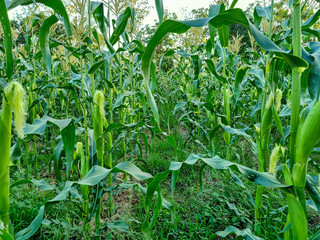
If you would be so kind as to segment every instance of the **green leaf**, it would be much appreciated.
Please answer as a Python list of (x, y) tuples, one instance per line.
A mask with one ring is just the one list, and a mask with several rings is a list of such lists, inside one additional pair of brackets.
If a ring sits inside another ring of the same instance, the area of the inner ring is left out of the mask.
[[(162, 181), (167, 178), (167, 177), (170, 172), (169, 170), (164, 171), (166, 172), (159, 173), (153, 178), (152, 182), (148, 184), (147, 190), (145, 198), (145, 209), (146, 215), (145, 220), (142, 226), (142, 231), (146, 239), (151, 239), (151, 232), (154, 225), (155, 224), (160, 212), (162, 204), (162, 197), (159, 186)], [(152, 199), (156, 190), (157, 190), (157, 193), (158, 199), (150, 224), (149, 221), (150, 209), (152, 205)]]
[(38, 214), (28, 227), (20, 231), (16, 234), (15, 235), (15, 239), (18, 240), (25, 240), (30, 238), (33, 234), (37, 232), (40, 227), (42, 223), (43, 218), (44, 216), (45, 206), (42, 206), (39, 210)]
[(320, 239), (320, 229), (315, 235), (310, 238), (310, 240), (316, 240)]
[(54, 199), (48, 201), (48, 203), (53, 203), (66, 200), (68, 197), (72, 187), (75, 183), (76, 182), (68, 181), (67, 181), (64, 188), (63, 189)]
[(319, 180), (319, 176), (317, 175), (307, 175), (306, 188), (308, 194), (312, 200), (318, 211), (319, 213), (320, 211), (320, 195), (319, 186), (320, 188)]
[(39, 33), (39, 39), (42, 55), (45, 61), (47, 68), (49, 76), (51, 72), (51, 68), (52, 60), (51, 53), (49, 43), (49, 39), (50, 29), (52, 26), (53, 25), (58, 22), (58, 18), (54, 15), (51, 15), (49, 18), (45, 19)]
[(273, 106), (273, 110), (272, 108), (273, 114), (273, 118), (274, 116), (275, 123), (278, 129), (282, 136), (283, 137), (284, 137), (284, 133), (281, 121), (278, 114), (276, 109), (275, 108), (274, 104)]
[(24, 130), (24, 133), (27, 135), (33, 135), (31, 134), (40, 135), (44, 135), (47, 126), (47, 122), (50, 122), (54, 124), (60, 128), (60, 131), (67, 127), (72, 121), (72, 119), (64, 119), (60, 120), (58, 119), (54, 119), (45, 115), (40, 119), (36, 119), (32, 125), (28, 124), (26, 124), (26, 126)]
[(141, 171), (137, 166), (132, 163), (128, 162), (122, 162), (118, 164), (112, 169), (112, 172), (125, 172), (129, 174), (138, 180), (143, 181), (152, 178), (152, 175), (148, 173)]
[(320, 9), (318, 9), (317, 12), (304, 22), (301, 26), (303, 30), (304, 30), (311, 27), (311, 26), (317, 22), (320, 17)]
[(227, 26), (223, 26), (219, 28), (218, 29), (218, 33), (221, 46), (224, 48), (228, 47), (229, 43), (229, 27)]
[[(104, 6), (103, 4), (104, 3), (91, 1), (91, 8), (90, 10), (101, 32), (103, 36), (108, 49), (109, 49), (110, 53), (112, 54), (116, 52), (108, 37), (107, 33), (107, 29), (105, 25)], [(115, 55), (115, 58), (118, 63), (119, 61), (117, 55)]]
[(249, 23), (250, 30), (257, 43), (264, 49), (267, 51), (273, 52), (282, 57), (292, 69), (297, 68), (298, 68), (300, 72), (309, 67), (308, 63), (303, 59), (287, 53), (270, 40), (270, 39), (258, 30), (253, 24)]
[(71, 123), (69, 125), (60, 131), (63, 142), (65, 152), (66, 156), (66, 161), (67, 165), (66, 166), (67, 178), (69, 177), (69, 173), (73, 157), (75, 142), (76, 144), (76, 137), (74, 121), (71, 121)]
[(251, 139), (251, 136), (249, 135), (245, 132), (247, 129), (239, 129), (231, 128), (230, 126), (226, 126), (222, 125), (222, 127), (223, 127), (225, 131), (229, 132), (230, 134), (234, 134), (242, 136), (246, 138), (247, 139)]
[(159, 20), (160, 24), (163, 22), (164, 11), (163, 2), (162, 0), (155, 0), (155, 3), (156, 7)]
[(314, 100), (318, 100), (320, 95), (320, 54), (314, 54), (314, 60), (312, 64), (309, 72), (308, 81), (308, 90), (312, 99)]
[(166, 172), (159, 173), (153, 178), (152, 182), (148, 184), (146, 196), (145, 201), (145, 208), (147, 214), (152, 205), (152, 199), (156, 190), (162, 181), (167, 178), (167, 177), (170, 172), (169, 170), (164, 171)]
[(237, 71), (235, 75), (235, 95), (236, 101), (239, 99), (240, 93), (242, 89), (241, 84), (243, 80), (245, 75), (249, 68), (245, 66), (241, 66), (243, 67), (240, 67)]
[(10, 152), (10, 160), (13, 165), (16, 165), (22, 156), (22, 151), (19, 143), (17, 143), (19, 142), (15, 143), (15, 145), (11, 147)]
[(167, 140), (170, 145), (174, 147), (175, 151), (179, 150), (178, 149), (176, 141), (174, 137), (175, 136), (167, 136)]
[(265, 17), (270, 23), (271, 15), (271, 7), (266, 7), (256, 6), (254, 10), (254, 23), (255, 27), (259, 28), (260, 22), (261, 24), (262, 17)]
[(111, 222), (113, 223), (108, 223), (104, 224), (104, 226), (102, 226), (103, 229), (105, 225), (108, 229), (114, 230), (112, 229), (116, 229), (122, 232), (127, 232), (129, 230), (130, 226), (130, 225), (120, 220), (119, 221)]
[(141, 181), (143, 181), (147, 179), (152, 178), (152, 175), (148, 173), (141, 171), (138, 167), (133, 164), (129, 162), (121, 162), (111, 169), (107, 169), (97, 165), (93, 166), (88, 173), (83, 179), (78, 182), (78, 184), (83, 185), (87, 185), (92, 186), (96, 185), (106, 177), (112, 172), (125, 172), (131, 175), (137, 179)]
[(5, 230), (4, 229), (0, 229), (0, 239), (3, 240), (14, 240), (14, 237)]
[(111, 169), (107, 169), (97, 165), (96, 165), (92, 167), (84, 178), (79, 181), (78, 184), (83, 185), (93, 186), (96, 185), (104, 179), (111, 171)]
[(8, 9), (10, 10), (20, 5), (29, 5), (35, 3), (35, 2), (44, 4), (45, 5), (48, 7), (53, 9), (63, 20), (66, 30), (68, 36), (72, 36), (72, 30), (68, 15), (65, 7), (62, 1), (60, 0), (11, 0)]
[(105, 65), (106, 60), (104, 60), (106, 59), (102, 60), (92, 65), (88, 72), (89, 74), (93, 74), (101, 67)]
[(224, 238), (229, 235), (229, 234), (234, 233), (238, 236), (239, 236), (245, 237), (245, 239), (250, 240), (263, 240), (263, 238), (258, 237), (252, 234), (251, 230), (249, 228), (243, 229), (245, 230), (240, 230), (237, 228), (233, 226), (229, 226), (223, 231), (216, 232), (217, 235)]
[(119, 39), (120, 35), (124, 32), (127, 25), (128, 19), (133, 16), (133, 12), (134, 10), (129, 7), (127, 7), (125, 11), (120, 15), (117, 21), (117, 24), (110, 38), (110, 43), (113, 45), (115, 45), (116, 42), (120, 40)]
[(62, 181), (61, 171), (62, 165), (60, 157), (63, 150), (63, 142), (61, 139), (58, 144), (55, 148), (54, 150), (53, 157), (52, 155), (54, 162), (54, 170), (57, 181), (60, 182)]
[(216, 69), (212, 60), (205, 60), (205, 61), (207, 64), (208, 68), (210, 71), (216, 78), (224, 83), (228, 83), (227, 79), (219, 75), (216, 71)]
[(178, 171), (174, 171), (172, 172), (171, 181), (171, 195), (173, 199), (174, 196), (175, 186), (178, 179), (178, 176), (180, 172), (180, 170), (176, 170)]
[(45, 181), (45, 179), (38, 180), (34, 179), (32, 179), (31, 182), (41, 190), (43, 191), (54, 190), (56, 189), (55, 186), (51, 185)]
[(302, 206), (301, 205), (297, 198), (293, 195), (289, 193), (287, 193), (287, 198), (289, 210), (290, 221), (292, 229), (292, 233), (294, 237), (294, 239), (305, 240), (308, 238), (308, 225), (306, 216)]
[(12, 43), (13, 43), (12, 38), (10, 22), (8, 16), (8, 14), (5, 2), (4, 0), (0, 0), (0, 20), (2, 27), (4, 35), (5, 50), (6, 56), (6, 70), (7, 78), (10, 79), (11, 79), (13, 72), (13, 62)]
[(32, 181), (27, 179), (21, 179), (11, 184), (10, 187), (11, 188), (24, 184), (32, 184)]
[(183, 164), (193, 165), (201, 160), (214, 169), (230, 169), (234, 171), (243, 175), (251, 181), (263, 186), (267, 187), (276, 188), (280, 188), (284, 190), (293, 186), (285, 185), (278, 181), (273, 174), (266, 172), (260, 172), (249, 168), (242, 165), (238, 164), (222, 159), (218, 155), (210, 158), (205, 158), (198, 156), (194, 154), (190, 154), (187, 160), (183, 162), (172, 162), (169, 169), (173, 171), (179, 170)]
[(230, 6), (230, 9), (233, 9), (237, 3), (239, 1), (237, 0), (233, 0)]

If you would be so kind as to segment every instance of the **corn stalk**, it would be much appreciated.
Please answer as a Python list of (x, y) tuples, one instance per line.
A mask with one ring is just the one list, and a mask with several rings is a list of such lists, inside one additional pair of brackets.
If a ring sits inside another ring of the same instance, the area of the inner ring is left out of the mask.
[(10, 156), (11, 134), (11, 130), (12, 112), (14, 112), (15, 129), (19, 137), (22, 138), (24, 137), (23, 126), (24, 128), (26, 114), (25, 103), (25, 92), (21, 84), (15, 82), (11, 82), (9, 86), (4, 89), (4, 95), (2, 109), (0, 117), (0, 144), (1, 148), (0, 165), (0, 221), (2, 221), (7, 229), (9, 228), (9, 196), (10, 178), (9, 174)]

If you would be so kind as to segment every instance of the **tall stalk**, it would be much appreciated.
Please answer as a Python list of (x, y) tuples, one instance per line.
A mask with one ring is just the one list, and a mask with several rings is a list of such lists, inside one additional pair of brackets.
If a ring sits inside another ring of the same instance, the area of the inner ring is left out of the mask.
[[(104, 148), (103, 129), (105, 116), (104, 107), (104, 95), (102, 91), (96, 91), (96, 92), (94, 96), (94, 119), (93, 117), (94, 137), (96, 146), (97, 156), (98, 161), (100, 166), (104, 166), (103, 156), (104, 154)], [(98, 229), (101, 225), (101, 217), (102, 203), (102, 199), (101, 197), (98, 203), (98, 209), (96, 215), (96, 226)], [(97, 185), (97, 195), (101, 187), (100, 185)]]
[[(314, 145), (319, 141), (318, 137), (319, 127), (314, 125), (318, 125), (320, 114), (319, 103), (315, 105), (304, 122), (299, 126), (300, 100), (300, 88), (301, 72), (299, 68), (294, 68), (292, 72), (292, 85), (291, 108), (290, 149), (289, 147), (290, 164), (290, 169), (292, 173), (295, 192), (296, 196), (287, 193), (287, 198), (289, 210), (289, 216), (292, 227), (292, 236), (294, 240), (306, 240), (308, 237), (308, 232), (305, 190), (307, 167), (308, 158)], [(299, 0), (293, 3), (293, 54), (298, 57), (301, 57), (301, 5)], [(299, 133), (299, 139), (295, 138)], [(315, 143), (312, 144), (313, 140)]]
[[(270, 53), (266, 57), (265, 83), (262, 99), (263, 99), (262, 105), (261, 116), (261, 121), (260, 130), (258, 134), (257, 140), (258, 154), (258, 170), (262, 172), (267, 172), (267, 156), (268, 158), (267, 151), (268, 145), (271, 128), (272, 116), (272, 110), (270, 105), (268, 110), (266, 107), (267, 99), (268, 85), (269, 79), (271, 75), (270, 70)], [(255, 201), (256, 205), (255, 214), (255, 219), (256, 225), (260, 220), (260, 213), (262, 204), (263, 186), (258, 186), (256, 192), (256, 197)], [(269, 25), (269, 38), (271, 41), (272, 35), (273, 20), (274, 10), (274, 0), (271, 0), (271, 13)]]
[[(113, 142), (112, 135), (113, 137), (112, 131), (111, 131), (107, 133), (107, 152), (108, 150), (107, 159), (107, 164), (108, 168), (112, 168), (112, 156), (111, 149), (112, 151)], [(109, 109), (110, 117), (109, 122), (105, 121), (105, 126), (107, 127), (108, 125), (113, 123), (113, 88), (110, 88), (109, 99)], [(110, 192), (109, 199), (109, 211), (110, 215), (112, 214), (113, 210), (113, 205), (112, 192)], [(111, 83), (112, 80), (110, 79), (112, 78), (111, 73), (112, 75), (111, 69), (112, 63), (112, 59), (110, 59), (108, 69), (108, 79)], [(112, 176), (110, 173), (108, 181), (110, 189), (112, 186)]]
[[(290, 170), (292, 171), (295, 160), (295, 144), (297, 131), (299, 123), (300, 103), (300, 82), (301, 74), (297, 68), (292, 69), (292, 85), (291, 108), (291, 117), (290, 140)], [(301, 6), (299, 2), (293, 4), (293, 54), (298, 57), (301, 57)]]
[[(224, 103), (224, 111), (226, 118), (227, 125), (230, 125), (231, 120), (230, 119), (230, 97), (231, 93), (228, 84), (225, 83), (223, 87)], [(231, 135), (229, 132), (225, 132), (225, 142), (227, 146), (226, 155), (226, 160), (229, 160), (230, 156), (230, 149)], [(226, 78), (226, 57), (227, 49), (225, 46), (223, 49), (223, 77)]]

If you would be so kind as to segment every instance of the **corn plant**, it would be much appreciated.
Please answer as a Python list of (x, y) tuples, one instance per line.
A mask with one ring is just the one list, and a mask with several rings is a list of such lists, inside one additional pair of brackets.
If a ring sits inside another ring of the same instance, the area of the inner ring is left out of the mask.
[(24, 127), (26, 117), (25, 100), (25, 92), (21, 84), (15, 82), (11, 82), (4, 90), (4, 95), (3, 104), (1, 112), (1, 125), (0, 132), (2, 144), (1, 143), (3, 154), (1, 160), (0, 178), (1, 192), (0, 203), (1, 207), (0, 214), (0, 221), (2, 221), (6, 229), (9, 230), (9, 222), (10, 224), (9, 215), (9, 198), (10, 178), (9, 174), (10, 158), (11, 134), (11, 130), (12, 112), (14, 112), (15, 127), (17, 134), (20, 138), (24, 137), (23, 127)]

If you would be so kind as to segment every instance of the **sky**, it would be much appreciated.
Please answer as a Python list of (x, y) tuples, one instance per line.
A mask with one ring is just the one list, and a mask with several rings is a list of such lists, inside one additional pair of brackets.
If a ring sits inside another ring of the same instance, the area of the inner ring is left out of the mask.
[[(213, 0), (163, 0), (164, 8), (169, 10), (167, 11), (172, 12), (170, 13), (174, 12), (177, 14), (178, 18), (179, 19), (183, 20), (183, 8), (189, 11), (200, 8), (205, 7), (207, 8), (209, 5), (213, 3)], [(149, 0), (150, 4), (150, 5), (154, 7), (150, 10), (150, 14), (145, 18), (144, 23), (144, 24), (148, 24), (153, 25), (158, 18), (157, 14), (156, 9), (154, 6), (154, 0)], [(254, 0), (239, 0), (235, 7), (240, 8), (244, 10), (249, 6), (249, 4), (254, 2)], [(21, 8), (17, 7), (9, 12), (9, 18), (12, 20), (17, 12), (21, 12)]]
[[(210, 4), (213, 4), (214, 0), (163, 0), (164, 8), (169, 10), (167, 11), (172, 12), (170, 13), (174, 12), (178, 15), (178, 19), (184, 20), (183, 17), (183, 8), (186, 8), (187, 11), (191, 11), (193, 9), (203, 8), (202, 7), (208, 8)], [(145, 20), (145, 23), (152, 25), (156, 19), (158, 18), (155, 6), (154, 8), (150, 10), (150, 13)], [(255, 0), (238, 0), (238, 2), (235, 7), (236, 8), (240, 8), (244, 10), (250, 5), (248, 4), (255, 2)], [(149, 0), (150, 4), (154, 6), (154, 0)], [(228, 1), (231, 2), (231, 0)]]

